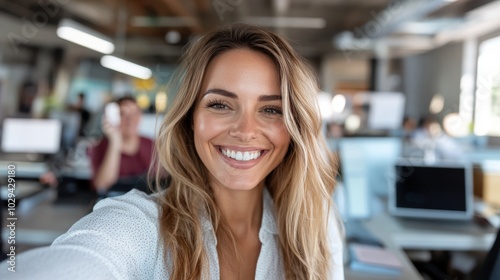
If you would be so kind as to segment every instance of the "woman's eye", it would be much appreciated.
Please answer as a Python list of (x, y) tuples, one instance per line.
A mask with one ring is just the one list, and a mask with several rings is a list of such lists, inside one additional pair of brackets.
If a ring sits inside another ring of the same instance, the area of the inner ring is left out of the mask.
[(229, 107), (228, 105), (223, 102), (219, 101), (212, 101), (207, 104), (207, 108), (211, 108), (217, 110), (221, 110), (228, 109)]
[(227, 108), (227, 106), (223, 104), (219, 104), (221, 103), (217, 104), (213, 104), (209, 106), (212, 108), (217, 109), (223, 109)]
[(263, 112), (267, 114), (276, 115), (282, 115), (282, 110), (280, 108), (276, 108), (271, 107), (263, 109)]

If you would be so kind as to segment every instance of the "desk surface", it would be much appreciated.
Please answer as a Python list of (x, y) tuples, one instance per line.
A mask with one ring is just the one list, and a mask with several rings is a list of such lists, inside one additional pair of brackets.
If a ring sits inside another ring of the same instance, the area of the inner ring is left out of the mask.
[[(50, 166), (45, 162), (26, 162), (24, 161), (20, 162), (6, 161), (2, 160), (0, 163), (0, 177), (3, 174), (7, 174), (7, 166), (13, 163), (16, 167), (16, 177), (32, 178), (36, 178), (50, 170)], [(91, 172), (91, 168), (87, 162), (74, 162), (67, 166), (58, 166), (58, 175), (69, 177), (77, 179), (90, 179), (92, 174)]]
[(455, 221), (425, 220), (421, 220), (398, 218), (391, 216), (386, 213), (381, 213), (366, 223), (371, 225), (377, 231), (389, 236), (396, 245), (404, 249), (442, 250), (455, 251), (488, 251), (493, 244), (498, 229), (490, 226), (483, 227), (473, 222)]
[(8, 169), (8, 165), (12, 164), (16, 166), (15, 171), (16, 177), (34, 178), (38, 178), (42, 174), (48, 171), (49, 169), (48, 165), (44, 162), (25, 162), (5, 161), (1, 160), (0, 163), (0, 176), (6, 176)]
[(381, 279), (422, 279), (422, 278), (402, 249), (438, 250), (457, 251), (488, 251), (493, 244), (498, 229), (490, 226), (483, 227), (471, 222), (420, 220), (399, 218), (391, 216), (386, 213), (381, 213), (368, 220), (364, 221), (363, 225), (369, 230), (390, 250), (399, 258), (403, 265), (403, 269), (401, 274), (397, 276), (391, 276), (371, 274), (351, 271), (346, 267), (346, 279), (352, 280)]
[[(16, 243), (30, 245), (35, 245), (39, 246), (50, 245), (56, 238), (64, 233), (77, 221), (91, 211), (91, 205), (87, 205), (77, 204), (73, 205), (65, 204), (54, 204), (52, 200), (45, 200), (27, 213), (17, 215), (16, 228)], [(2, 229), (2, 244), (6, 244), (7, 236), (7, 231)], [(2, 224), (3, 228), (6, 228), (7, 219), (3, 219)], [(7, 209), (3, 207), (3, 217), (7, 216)]]
[(365, 272), (351, 271), (347, 265), (345, 268), (345, 278), (349, 280), (387, 279), (402, 280), (419, 280), (423, 279), (403, 250), (394, 241), (385, 229), (384, 226), (379, 219), (376, 218), (362, 222), (363, 226), (373, 234), (380, 242), (384, 244), (385, 248), (395, 254), (402, 264), (401, 274), (394, 276), (382, 274), (366, 273)]

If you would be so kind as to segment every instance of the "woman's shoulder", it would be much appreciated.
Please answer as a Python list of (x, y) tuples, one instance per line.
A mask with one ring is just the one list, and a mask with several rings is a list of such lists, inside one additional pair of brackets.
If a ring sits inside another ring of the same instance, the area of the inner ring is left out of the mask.
[(107, 198), (100, 201), (95, 205), (92, 212), (73, 225), (67, 233), (59, 238), (56, 242), (66, 239), (71, 239), (84, 232), (85, 238), (91, 238), (94, 236), (105, 236), (111, 239), (120, 238), (124, 241), (130, 241), (141, 236), (148, 236), (152, 237), (158, 234), (158, 206), (154, 195), (150, 195), (134, 189), (123, 195), (111, 198)]
[(167, 276), (163, 267), (162, 246), (158, 228), (158, 212), (154, 196), (151, 196), (137, 190), (132, 190), (126, 194), (118, 197), (104, 199), (97, 203), (91, 213), (84, 217), (71, 227), (67, 232), (56, 239), (50, 247), (41, 248), (19, 256), (27, 264), (36, 264), (34, 268), (23, 270), (21, 279), (57, 279), (64, 275), (68, 279), (156, 279), (155, 275)]
[(156, 219), (158, 216), (158, 207), (157, 198), (155, 194), (150, 195), (136, 189), (133, 189), (126, 193), (126, 194), (110, 198), (103, 199), (96, 204), (93, 209), (94, 212), (102, 210), (100, 209), (105, 209), (107, 213), (114, 213), (119, 214), (121, 210), (126, 209), (132, 213), (138, 215), (142, 215)]

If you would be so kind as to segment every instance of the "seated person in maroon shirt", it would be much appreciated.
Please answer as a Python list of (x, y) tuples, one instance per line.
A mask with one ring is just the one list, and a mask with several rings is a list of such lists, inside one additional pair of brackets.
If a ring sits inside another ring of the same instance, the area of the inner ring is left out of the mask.
[(116, 101), (119, 105), (121, 121), (119, 125), (112, 125), (103, 115), (103, 131), (106, 137), (100, 141), (97, 145), (90, 149), (89, 153), (93, 170), (92, 182), (98, 193), (106, 193), (113, 191), (126, 192), (132, 188), (136, 188), (146, 191), (148, 190), (146, 180), (148, 170), (152, 160), (153, 141), (138, 134), (138, 128), (141, 117), (141, 111), (133, 97), (122, 97)]

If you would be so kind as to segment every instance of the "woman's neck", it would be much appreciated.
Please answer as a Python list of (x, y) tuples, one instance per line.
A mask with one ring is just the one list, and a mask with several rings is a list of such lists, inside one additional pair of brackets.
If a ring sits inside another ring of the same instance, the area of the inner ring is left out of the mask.
[(224, 219), (228, 224), (235, 238), (243, 237), (249, 233), (257, 231), (260, 229), (263, 209), (263, 184), (250, 190), (230, 190), (224, 187), (217, 187), (213, 188), (216, 202)]

